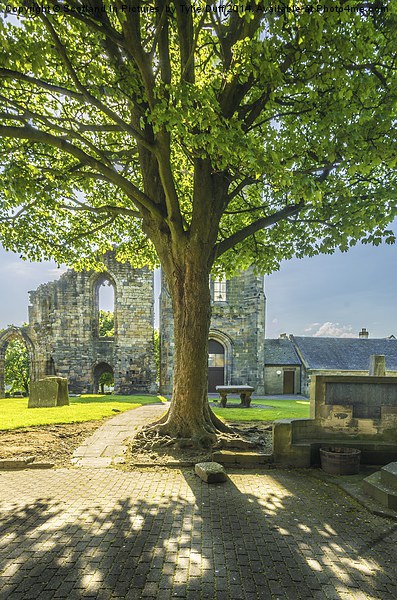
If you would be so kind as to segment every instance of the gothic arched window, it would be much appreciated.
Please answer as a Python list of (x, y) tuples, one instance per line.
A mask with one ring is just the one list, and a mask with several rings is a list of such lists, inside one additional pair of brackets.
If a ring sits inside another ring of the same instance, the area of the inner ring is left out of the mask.
[(104, 273), (96, 282), (94, 290), (94, 328), (95, 336), (103, 339), (115, 337), (116, 326), (115, 303), (115, 285), (111, 278)]

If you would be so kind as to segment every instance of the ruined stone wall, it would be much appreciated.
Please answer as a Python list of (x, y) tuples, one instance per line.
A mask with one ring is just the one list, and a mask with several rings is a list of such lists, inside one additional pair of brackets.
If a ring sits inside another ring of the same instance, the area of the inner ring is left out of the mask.
[[(56, 281), (43, 284), (30, 293), (29, 326), (5, 333), (0, 339), (0, 394), (2, 389), (4, 353), (9, 337), (17, 334), (23, 338), (28, 348), (31, 368), (31, 380), (35, 381), (51, 374), (68, 378), (70, 394), (91, 393), (98, 390), (98, 381), (101, 374), (108, 370), (113, 370), (115, 393), (124, 394), (157, 392), (154, 350), (154, 274), (147, 269), (133, 269), (130, 265), (117, 262), (112, 252), (101, 259), (107, 269), (103, 272), (68, 270)], [(225, 349), (225, 384), (251, 384), (257, 393), (264, 393), (263, 370), (264, 358), (265, 302), (262, 277), (257, 276), (250, 270), (226, 282), (227, 296), (225, 302), (212, 302), (212, 314), (210, 338), (219, 341)], [(163, 282), (160, 304), (160, 337), (161, 355), (160, 386), (162, 393), (171, 393), (172, 387), (174, 344), (171, 300)], [(111, 282), (115, 295), (115, 337), (100, 338), (98, 327), (98, 289), (105, 280)]]
[[(228, 280), (226, 286), (226, 302), (212, 302), (212, 312), (209, 338), (219, 341), (225, 348), (226, 363), (225, 368), (225, 384), (247, 384), (255, 387), (255, 394), (264, 394), (263, 367), (264, 361), (265, 317), (265, 298), (263, 288), (263, 277), (255, 275), (251, 268), (239, 275)], [(160, 346), (161, 350), (160, 371), (160, 392), (166, 394), (171, 394), (172, 388), (174, 343), (173, 334), (173, 322), (171, 300), (163, 277), (160, 301)]]
[[(74, 393), (93, 392), (95, 374), (107, 364), (114, 371), (115, 393), (126, 394), (138, 392), (150, 392), (155, 390), (155, 376), (153, 334), (153, 273), (147, 269), (132, 269), (130, 265), (117, 262), (111, 252), (102, 259), (107, 269), (104, 273), (89, 271), (77, 272), (70, 270), (63, 274), (58, 281), (41, 285), (34, 291), (30, 292), (29, 323), (28, 332), (35, 348), (35, 379), (48, 374), (56, 374), (68, 378), (70, 391)], [(115, 338), (100, 338), (98, 332), (98, 288), (106, 279), (113, 284), (115, 296)]]

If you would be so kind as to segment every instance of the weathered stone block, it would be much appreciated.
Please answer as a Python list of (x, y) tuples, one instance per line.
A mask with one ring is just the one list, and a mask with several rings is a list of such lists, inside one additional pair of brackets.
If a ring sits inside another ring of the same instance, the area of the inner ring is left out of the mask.
[(67, 379), (60, 377), (52, 376), (31, 383), (28, 408), (51, 407), (69, 405), (68, 389), (67, 384)]
[(26, 460), (24, 459), (14, 459), (10, 458), (12, 459), (1, 459), (0, 462), (0, 470), (13, 470), (22, 469), (26, 468), (27, 464)]
[(222, 465), (218, 463), (214, 462), (206, 462), (202, 463), (197, 463), (195, 466), (195, 473), (204, 481), (209, 484), (223, 482), (227, 480), (227, 475)]
[(57, 405), (58, 389), (58, 385), (56, 381), (46, 380), (39, 380), (39, 381), (31, 383), (30, 390), (29, 400), (28, 404), (28, 408), (47, 407), (54, 407)]

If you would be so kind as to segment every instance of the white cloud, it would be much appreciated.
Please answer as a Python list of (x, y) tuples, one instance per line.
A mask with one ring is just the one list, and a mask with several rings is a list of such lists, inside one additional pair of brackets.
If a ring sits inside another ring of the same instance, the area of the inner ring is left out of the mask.
[(313, 333), (313, 337), (329, 337), (350, 338), (354, 338), (358, 335), (354, 333), (351, 325), (342, 325), (338, 323), (325, 322)]
[(312, 323), (307, 326), (308, 327), (303, 330), (307, 333), (312, 332), (312, 331), (320, 326), (320, 323), (316, 322), (317, 323)]

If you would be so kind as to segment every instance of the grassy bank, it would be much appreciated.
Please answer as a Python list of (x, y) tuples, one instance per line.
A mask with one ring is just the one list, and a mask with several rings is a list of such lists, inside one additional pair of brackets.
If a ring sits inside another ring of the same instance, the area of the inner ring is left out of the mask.
[[(50, 408), (27, 409), (28, 398), (14, 398), (0, 399), (0, 430), (10, 430), (28, 426), (73, 423), (97, 420), (113, 416), (117, 413), (136, 408), (144, 404), (158, 403), (166, 399), (156, 396), (123, 396), (101, 395), (84, 395), (80, 397), (71, 397), (69, 406)], [(270, 421), (287, 418), (309, 418), (310, 404), (308, 400), (285, 399), (279, 400), (257, 398), (252, 401), (250, 409), (243, 409), (238, 407), (239, 400), (235, 399), (230, 400), (226, 408), (214, 407), (214, 412), (224, 420), (237, 421)]]
[(0, 430), (10, 430), (30, 426), (41, 425), (73, 423), (97, 420), (112, 416), (120, 412), (136, 408), (144, 404), (157, 403), (162, 402), (157, 396), (123, 396), (101, 395), (83, 395), (79, 397), (71, 397), (69, 406), (46, 408), (28, 408), (28, 398), (12, 398), (0, 399)]

